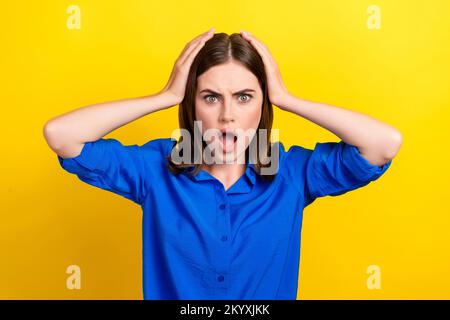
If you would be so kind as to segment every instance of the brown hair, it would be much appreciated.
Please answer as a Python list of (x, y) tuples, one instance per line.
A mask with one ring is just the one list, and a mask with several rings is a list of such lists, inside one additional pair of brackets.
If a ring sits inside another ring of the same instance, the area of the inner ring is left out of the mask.
[[(255, 142), (256, 154), (262, 153), (266, 157), (270, 158), (271, 152), (270, 143), (271, 131), (273, 120), (273, 108), (268, 96), (267, 79), (262, 59), (256, 49), (239, 34), (235, 33), (229, 35), (225, 33), (217, 33), (210, 39), (206, 41), (204, 45), (192, 62), (188, 76), (184, 98), (180, 105), (179, 112), (179, 127), (188, 131), (191, 137), (191, 159), (194, 155), (194, 148), (199, 148), (198, 152), (202, 155), (206, 144), (202, 138), (202, 149), (194, 140), (195, 102), (197, 86), (197, 78), (211, 67), (226, 63), (232, 59), (238, 61), (256, 76), (259, 82), (263, 95), (261, 118), (255, 134), (250, 144)], [(178, 174), (188, 167), (197, 166), (190, 174), (194, 175), (198, 173), (200, 169), (200, 165), (194, 162), (177, 164), (173, 162), (170, 154), (167, 158), (168, 162), (167, 166), (173, 174)], [(266, 137), (261, 137), (265, 140), (262, 144), (264, 151), (258, 150), (259, 146), (255, 139), (259, 134), (259, 129), (266, 129), (267, 133)], [(258, 156), (253, 161), (257, 172), (261, 176), (261, 167), (269, 167), (271, 163), (262, 164)], [(269, 182), (274, 179), (276, 175), (263, 175)], [(246, 162), (249, 160), (249, 146), (246, 148), (245, 155)], [(184, 136), (181, 136), (177, 144), (182, 142)]]

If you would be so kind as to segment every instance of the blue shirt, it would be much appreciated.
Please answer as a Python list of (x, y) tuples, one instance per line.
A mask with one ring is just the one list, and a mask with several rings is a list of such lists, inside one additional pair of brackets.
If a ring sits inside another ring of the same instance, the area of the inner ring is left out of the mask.
[(176, 141), (169, 138), (158, 138), (141, 145), (124, 145), (116, 139), (102, 139), (92, 142), (87, 142), (78, 156), (70, 158), (58, 157), (60, 165), (86, 183), (128, 198), (142, 207), (143, 267), (143, 299), (296, 299), (297, 291), (303, 209), (316, 199), (328, 195), (335, 196), (366, 185), (379, 177), (388, 169), (392, 160), (382, 166), (372, 165), (360, 154), (357, 148), (342, 141), (336, 142), (316, 143), (313, 150), (294, 145), (287, 151), (279, 141), (279, 166), (276, 178), (270, 183), (258, 175), (253, 164), (247, 165), (245, 173), (227, 191), (219, 180), (203, 170), (193, 177), (184, 172), (176, 176), (167, 169), (165, 157), (169, 155)]

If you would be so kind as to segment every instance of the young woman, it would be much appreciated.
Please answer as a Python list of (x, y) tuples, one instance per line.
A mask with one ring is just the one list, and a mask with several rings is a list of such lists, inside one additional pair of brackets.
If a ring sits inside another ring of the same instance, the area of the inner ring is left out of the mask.
[[(401, 145), (401, 134), (394, 128), (363, 114), (298, 98), (289, 93), (282, 81), (278, 67), (267, 47), (253, 35), (244, 31), (239, 34), (214, 33), (214, 28), (188, 43), (177, 60), (167, 84), (159, 93), (148, 96), (99, 104), (78, 109), (51, 119), (44, 127), (44, 134), (51, 149), (56, 152), (62, 167), (86, 183), (122, 195), (143, 207), (143, 283), (144, 299), (296, 299), (303, 209), (318, 197), (339, 195), (366, 185), (381, 176), (388, 168)], [(104, 139), (104, 135), (142, 116), (179, 104), (179, 127), (189, 134), (178, 139), (162, 138), (151, 140), (142, 145), (124, 145), (116, 139)], [(337, 135), (342, 141), (316, 144), (313, 150), (294, 145), (287, 152), (281, 142), (269, 143), (273, 116), (272, 104), (309, 120)], [(249, 148), (260, 135), (245, 135), (240, 131), (257, 132), (265, 129), (268, 136), (259, 140), (259, 153), (255, 158)], [(196, 149), (205, 152), (211, 145), (212, 163), (195, 157)], [(268, 168), (267, 157), (277, 162), (276, 170), (263, 171)], [(200, 144), (195, 137), (195, 123), (201, 123)], [(207, 130), (221, 130), (205, 140)], [(175, 161), (178, 155), (184, 155), (185, 162)]]

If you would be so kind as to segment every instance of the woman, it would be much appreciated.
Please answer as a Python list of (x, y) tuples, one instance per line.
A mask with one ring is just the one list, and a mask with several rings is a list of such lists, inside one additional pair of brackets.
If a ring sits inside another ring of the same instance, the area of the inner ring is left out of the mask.
[[(88, 184), (119, 194), (143, 206), (143, 281), (144, 299), (296, 299), (303, 209), (318, 197), (339, 195), (366, 185), (381, 176), (388, 168), (401, 145), (401, 134), (395, 128), (362, 114), (332, 106), (303, 100), (290, 94), (283, 83), (278, 67), (266, 46), (254, 36), (244, 31), (229, 36), (224, 33), (214, 34), (214, 28), (188, 43), (177, 60), (167, 84), (159, 93), (149, 96), (88, 106), (54, 118), (45, 125), (44, 134), (49, 145), (57, 154), (62, 167)], [(142, 145), (124, 145), (115, 139), (103, 139), (104, 135), (140, 117), (179, 104), (180, 129), (183, 133), (179, 141), (163, 138), (151, 140)], [(341, 138), (340, 142), (317, 143), (313, 150), (294, 145), (287, 152), (281, 142), (271, 144), (269, 138), (273, 119), (272, 104), (307, 119), (332, 132)], [(259, 135), (243, 135), (248, 132), (266, 131), (268, 135), (258, 141), (258, 154), (249, 151)], [(219, 130), (217, 135), (206, 135), (207, 130)], [(274, 161), (278, 163), (275, 170), (266, 170)], [(195, 137), (198, 126), (200, 122), (200, 142)], [(176, 161), (182, 156), (185, 162)]]

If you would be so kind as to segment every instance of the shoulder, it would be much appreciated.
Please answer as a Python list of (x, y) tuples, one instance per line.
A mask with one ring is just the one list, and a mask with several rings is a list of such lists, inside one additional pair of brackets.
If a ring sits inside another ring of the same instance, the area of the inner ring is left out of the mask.
[(307, 148), (299, 145), (293, 145), (287, 146), (281, 142), (277, 142), (279, 143), (279, 152), (280, 172), (282, 176), (300, 192), (304, 189), (303, 180), (306, 174), (306, 169), (313, 150)]
[(165, 159), (170, 153), (173, 147), (177, 141), (171, 138), (156, 138), (146, 142), (140, 146), (140, 151), (143, 157), (147, 160), (151, 160), (156, 161)]
[(307, 161), (310, 156), (311, 150), (301, 146), (297, 145), (286, 146), (283, 142), (277, 141), (272, 143), (272, 153), (278, 154), (278, 159), (276, 159), (278, 162), (278, 173), (288, 178), (289, 179), (299, 171), (303, 171), (303, 168)]
[(313, 151), (313, 150), (307, 148), (299, 145), (292, 145), (287, 148), (282, 142), (279, 142), (279, 148), (280, 162), (286, 165), (288, 165), (294, 163), (297, 165), (302, 162), (305, 163), (311, 155)]

